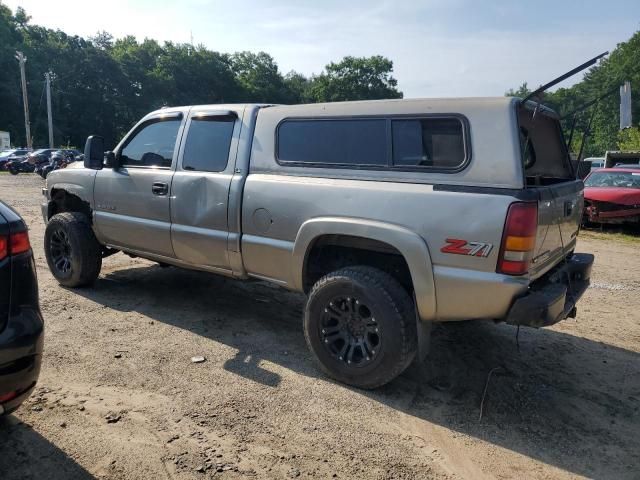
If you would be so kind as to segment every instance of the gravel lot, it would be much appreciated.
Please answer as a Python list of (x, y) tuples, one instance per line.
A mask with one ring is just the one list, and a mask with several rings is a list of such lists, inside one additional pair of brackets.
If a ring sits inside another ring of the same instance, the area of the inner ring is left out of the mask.
[[(0, 479), (74, 479), (95, 478), (119, 479), (292, 478), (528, 478), (640, 478), (640, 243), (613, 241), (600, 234), (588, 233), (579, 240), (579, 250), (597, 254), (593, 283), (580, 304), (577, 318), (543, 330), (521, 329), (517, 343), (515, 328), (476, 321), (435, 327), (432, 350), (425, 367), (413, 367), (396, 381), (374, 392), (363, 392), (331, 382), (316, 369), (308, 354), (301, 329), (302, 297), (261, 282), (244, 283), (201, 273), (165, 268), (120, 254), (105, 259), (100, 279), (92, 289), (67, 290), (57, 285), (47, 268), (42, 248), (44, 227), (39, 211), (41, 179), (33, 175), (0, 175), (0, 197), (19, 211), (28, 222), (39, 274), (42, 310), (47, 324), (44, 362), (39, 384), (32, 397), (15, 414), (0, 420)], [(490, 370), (491, 374), (480, 420), (482, 397)], [(193, 355), (205, 356), (205, 363), (191, 363)]]

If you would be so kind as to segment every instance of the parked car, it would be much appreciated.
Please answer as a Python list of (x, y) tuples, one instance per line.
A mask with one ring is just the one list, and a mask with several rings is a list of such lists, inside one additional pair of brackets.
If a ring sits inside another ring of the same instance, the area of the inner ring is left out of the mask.
[(583, 218), (585, 222), (601, 224), (614, 224), (631, 223), (640, 224), (640, 169), (636, 166), (627, 166), (602, 169), (592, 172), (585, 180), (585, 206)]
[(50, 172), (58, 169), (65, 168), (71, 163), (75, 162), (75, 157), (71, 151), (63, 150), (52, 152), (51, 158), (49, 163), (43, 164), (38, 165), (34, 171), (43, 178), (46, 179)]
[(161, 109), (144, 117), (111, 152), (105, 152), (101, 136), (86, 140), (84, 167), (52, 171), (47, 179), (42, 210), (46, 225), (45, 252), (50, 270), (59, 283), (71, 288), (92, 284), (99, 275), (103, 257), (120, 251), (170, 265), (217, 273), (240, 279), (257, 278), (307, 294), (303, 325), (308, 346), (321, 368), (334, 379), (363, 388), (375, 388), (395, 378), (416, 358), (424, 359), (431, 322), (492, 319), (520, 326), (544, 327), (576, 315), (576, 303), (588, 286), (593, 255), (574, 253), (583, 204), (583, 182), (576, 179), (555, 112), (515, 98), (370, 101), (287, 106), (247, 105), (210, 105)]
[(16, 175), (20, 173), (32, 173), (40, 166), (50, 163), (51, 154), (57, 150), (54, 149), (39, 149), (27, 155), (25, 159), (21, 158), (7, 162), (6, 168), (12, 175)]
[(39, 149), (29, 154), (27, 158), (33, 163), (41, 163), (46, 160), (47, 162), (51, 158), (51, 154), (58, 150), (54, 149)]
[(25, 149), (11, 149), (0, 152), (0, 170), (6, 170), (6, 166), (7, 162), (14, 161), (20, 159), (24, 159), (29, 152), (29, 150)]
[(60, 151), (62, 151), (64, 156), (71, 161), (75, 161), (75, 160), (78, 156), (82, 154), (83, 153), (76, 149), (64, 149)]
[(39, 375), (43, 348), (43, 331), (44, 325), (39, 306), (37, 280), (34, 260), (25, 223), (16, 212), (0, 201), (0, 415), (13, 411), (28, 397), (36, 384)]

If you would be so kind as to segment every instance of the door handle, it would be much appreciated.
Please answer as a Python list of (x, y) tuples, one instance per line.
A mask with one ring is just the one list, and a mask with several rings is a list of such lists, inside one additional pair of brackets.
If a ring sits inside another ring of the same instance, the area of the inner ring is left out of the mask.
[(163, 182), (154, 182), (152, 186), (152, 192), (154, 195), (158, 195), (163, 196), (168, 194), (168, 184)]

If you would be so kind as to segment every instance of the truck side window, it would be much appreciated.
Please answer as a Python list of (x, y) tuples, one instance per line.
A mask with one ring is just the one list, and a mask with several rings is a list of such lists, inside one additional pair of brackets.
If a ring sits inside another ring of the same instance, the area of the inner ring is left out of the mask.
[(387, 148), (386, 119), (325, 119), (323, 120), (286, 120), (278, 127), (278, 142), (277, 155), (280, 162), (302, 163), (352, 166), (356, 165), (387, 166)]
[(445, 168), (458, 168), (466, 161), (462, 122), (456, 118), (426, 118), (422, 119), (392, 120), (393, 166)]
[(214, 116), (216, 117), (195, 118), (191, 120), (184, 149), (182, 165), (184, 170), (191, 170), (211, 172), (220, 172), (226, 169), (235, 121), (235, 117)]
[(170, 167), (171, 165), (178, 131), (181, 121), (180, 119), (167, 119), (146, 124), (129, 140), (120, 153), (122, 166), (145, 167)]

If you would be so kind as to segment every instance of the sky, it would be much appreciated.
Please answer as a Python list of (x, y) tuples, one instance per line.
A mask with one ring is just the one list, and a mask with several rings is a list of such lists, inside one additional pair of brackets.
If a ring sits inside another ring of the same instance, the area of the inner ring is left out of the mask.
[[(405, 98), (461, 96), (500, 96), (526, 81), (530, 87), (536, 87), (626, 40), (640, 28), (640, 0), (483, 0), (234, 0), (102, 0), (0, 0), (14, 10), (21, 5), (37, 24), (86, 37), (106, 30), (117, 38), (127, 35), (166, 41), (201, 44), (212, 50), (230, 53), (243, 50), (264, 51), (273, 56), (283, 73), (293, 70), (309, 75), (321, 72), (325, 65), (349, 55), (357, 56), (384, 55), (394, 62), (394, 75)], [(581, 79), (579, 74), (560, 85), (567, 86)]]

